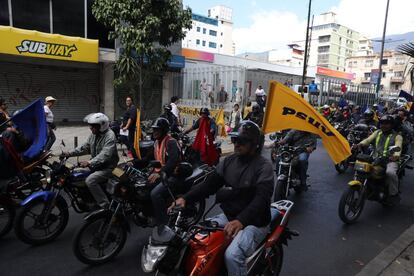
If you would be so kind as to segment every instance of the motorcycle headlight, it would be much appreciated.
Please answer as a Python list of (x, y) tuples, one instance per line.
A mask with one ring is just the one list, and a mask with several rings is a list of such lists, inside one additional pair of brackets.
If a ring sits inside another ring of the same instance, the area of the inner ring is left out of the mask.
[(288, 152), (282, 152), (281, 156), (280, 157), (282, 161), (283, 162), (287, 163), (291, 161), (291, 154)]
[(51, 184), (52, 180), (52, 174), (51, 170), (46, 170), (45, 175), (46, 182), (49, 184)]
[(149, 273), (154, 271), (158, 263), (165, 255), (167, 251), (167, 246), (155, 246), (149, 245), (145, 247), (144, 247), (142, 252), (141, 259), (141, 265), (144, 272)]

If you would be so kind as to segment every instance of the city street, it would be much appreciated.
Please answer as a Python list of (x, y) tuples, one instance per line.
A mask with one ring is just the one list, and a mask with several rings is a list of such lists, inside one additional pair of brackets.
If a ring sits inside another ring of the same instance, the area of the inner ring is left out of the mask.
[[(346, 187), (346, 183), (352, 176), (351, 171), (343, 175), (338, 175), (331, 161), (320, 143), (318, 148), (311, 157), (309, 170), (311, 187), (308, 192), (298, 196), (292, 195), (291, 198), (295, 203), (294, 211), (291, 217), (290, 228), (300, 232), (300, 236), (289, 242), (289, 246), (284, 248), (285, 252), (282, 275), (355, 275), (372, 259), (411, 225), (414, 211), (414, 203), (411, 199), (414, 193), (414, 188), (408, 185), (413, 176), (413, 172), (409, 171), (404, 179), (402, 189), (403, 193), (401, 205), (391, 209), (387, 209), (375, 202), (368, 202), (358, 222), (351, 226), (344, 226), (337, 214), (337, 206), (342, 192)], [(89, 267), (81, 263), (74, 257), (71, 247), (72, 238), (83, 217), (71, 211), (69, 225), (60, 237), (52, 243), (43, 246), (33, 247), (24, 244), (17, 240), (13, 233), (8, 234), (0, 242), (0, 269), (2, 275), (100, 275), (144, 275), (140, 268), (140, 252), (143, 246), (147, 242), (150, 230), (133, 227), (125, 247), (114, 261), (98, 267)], [(266, 150), (263, 154), (268, 157), (270, 152)]]

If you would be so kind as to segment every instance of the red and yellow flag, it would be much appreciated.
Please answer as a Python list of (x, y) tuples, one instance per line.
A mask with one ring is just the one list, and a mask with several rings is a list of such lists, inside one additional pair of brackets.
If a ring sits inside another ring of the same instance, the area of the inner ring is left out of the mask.
[(268, 96), (265, 115), (264, 114), (263, 132), (268, 133), (288, 129), (295, 129), (310, 132), (318, 135), (321, 137), (323, 144), (332, 160), (336, 163), (339, 163), (351, 155), (350, 146), (348, 142), (326, 119), (296, 92), (276, 81), (271, 81)]

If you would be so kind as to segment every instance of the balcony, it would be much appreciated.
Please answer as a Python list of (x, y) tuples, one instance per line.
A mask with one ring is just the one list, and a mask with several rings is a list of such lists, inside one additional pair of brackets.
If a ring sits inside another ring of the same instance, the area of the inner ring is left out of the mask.
[(361, 83), (370, 83), (371, 79), (370, 77), (364, 77), (361, 81)]

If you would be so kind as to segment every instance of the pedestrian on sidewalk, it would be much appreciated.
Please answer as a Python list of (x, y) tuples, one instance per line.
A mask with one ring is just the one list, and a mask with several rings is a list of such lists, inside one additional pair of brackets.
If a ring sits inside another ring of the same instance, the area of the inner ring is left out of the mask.
[(256, 97), (256, 101), (262, 111), (264, 110), (266, 103), (266, 94), (264, 90), (261, 85), (259, 85), (255, 92)]
[(54, 130), (56, 130), (56, 126), (54, 123), (54, 117), (53, 113), (51, 109), (53, 107), (57, 100), (53, 97), (49, 96), (45, 98), (44, 113), (45, 111), (46, 121), (46, 122), (48, 126), (47, 132), (48, 131), (47, 135), (48, 137), (47, 142), (45, 148), (45, 150), (50, 150), (56, 140), (56, 137), (54, 133)]
[(224, 108), (225, 103), (226, 104), (228, 97), (228, 93), (224, 90), (224, 86), (222, 84), (220, 90), (218, 93), (217, 97), (218, 107), (220, 108)]
[(171, 96), (171, 101), (170, 105), (172, 109), (171, 111), (177, 119), (178, 123), (178, 126), (182, 126), (181, 115), (180, 116), (180, 111), (177, 105), (179, 98), (177, 96), (173, 96), (172, 98)]
[(135, 105), (134, 104), (132, 96), (127, 96), (126, 99), (126, 103), (127, 109), (125, 113), (123, 123), (121, 127), (122, 131), (127, 132), (128, 132), (128, 139), (127, 148), (129, 152), (129, 153), (133, 158), (137, 158), (137, 156), (134, 147), (134, 142), (136, 126), (137, 114), (137, 109)]
[(203, 83), (200, 83), (201, 101), (201, 106), (203, 107), (207, 107), (208, 103), (208, 85), (205, 78), (204, 78), (202, 82)]

